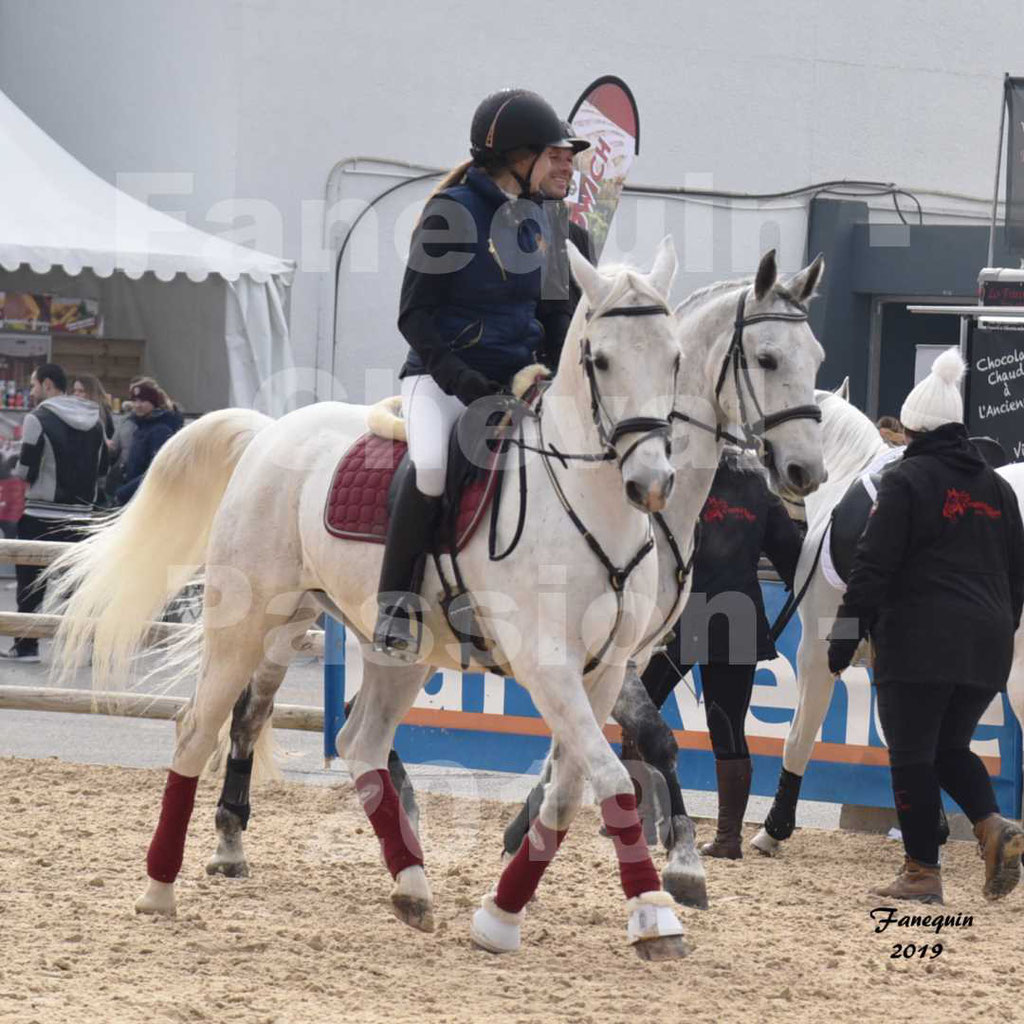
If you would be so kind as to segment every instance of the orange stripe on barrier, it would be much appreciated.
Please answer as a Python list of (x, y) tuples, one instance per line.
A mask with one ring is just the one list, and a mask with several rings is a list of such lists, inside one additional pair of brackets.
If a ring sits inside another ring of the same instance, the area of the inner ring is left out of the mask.
[[(418, 708), (410, 710), (403, 724), (460, 730), (471, 730), (513, 735), (550, 736), (550, 732), (541, 717), (498, 715), (487, 713)], [(888, 754), (886, 749), (870, 746), (817, 742), (810, 759), (825, 762), (882, 766), (888, 767)], [(784, 741), (779, 738), (754, 736), (747, 739), (748, 746), (753, 754), (776, 757), (782, 757)], [(673, 730), (680, 749), (711, 750), (710, 736), (705, 732)], [(1001, 757), (982, 756), (982, 760), (991, 776), (999, 776), (1001, 769)], [(621, 742), (621, 728), (617, 725), (606, 725), (603, 731), (611, 742)]]

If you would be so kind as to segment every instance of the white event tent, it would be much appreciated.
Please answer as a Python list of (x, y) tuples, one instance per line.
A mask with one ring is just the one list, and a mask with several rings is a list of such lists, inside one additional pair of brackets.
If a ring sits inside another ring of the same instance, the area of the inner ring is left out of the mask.
[(283, 412), (285, 380), (293, 367), (287, 318), (294, 264), (200, 231), (137, 200), (94, 174), (54, 141), (0, 91), (0, 289), (99, 299), (106, 337), (146, 339), (144, 366), (190, 412), (202, 412), (227, 405), (255, 406), (275, 416)]

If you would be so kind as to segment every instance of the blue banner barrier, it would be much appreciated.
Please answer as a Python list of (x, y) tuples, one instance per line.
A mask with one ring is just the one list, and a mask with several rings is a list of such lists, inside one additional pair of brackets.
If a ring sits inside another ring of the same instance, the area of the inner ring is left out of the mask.
[[(474, 768), (514, 772), (536, 772), (547, 751), (550, 737), (527, 692), (513, 680), (477, 672), (460, 673), (445, 670), (432, 677), (396, 736), (396, 749), (409, 762), (447, 761)], [(850, 668), (835, 689), (801, 790), (804, 797), (838, 803), (892, 807), (887, 754), (882, 739), (869, 672), (863, 668)], [(796, 615), (778, 642), (779, 657), (758, 667), (747, 725), (748, 742), (754, 758), (754, 793), (769, 796), (775, 793), (784, 742), (797, 705), (795, 662), (801, 623)], [(1004, 695), (988, 709), (976, 733), (973, 746), (988, 766), (1002, 813), (1019, 818), (1022, 794), (1022, 732)], [(707, 734), (698, 669), (680, 683), (662, 711), (680, 743), (679, 770), (684, 788), (713, 791), (716, 786), (714, 763)], [(343, 704), (358, 691), (362, 670), (357, 647), (340, 625), (328, 619), (325, 642), (325, 758), (336, 756), (334, 737), (344, 721)], [(785, 592), (780, 584), (764, 583), (763, 588), (769, 620), (784, 602)], [(606, 730), (613, 741), (618, 737), (617, 726)]]

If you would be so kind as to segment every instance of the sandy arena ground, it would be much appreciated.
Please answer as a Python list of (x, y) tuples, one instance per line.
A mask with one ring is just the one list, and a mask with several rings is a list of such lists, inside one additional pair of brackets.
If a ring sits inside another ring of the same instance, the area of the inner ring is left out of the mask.
[(866, 885), (890, 877), (900, 857), (896, 843), (872, 836), (800, 830), (780, 858), (708, 864), (712, 910), (682, 912), (695, 951), (683, 962), (641, 963), (625, 943), (625, 914), (610, 844), (598, 836), (595, 809), (583, 811), (528, 913), (522, 952), (499, 959), (471, 947), (467, 933), (470, 915), (497, 872), (498, 837), (509, 806), (437, 795), (423, 797), (423, 838), (436, 899), (438, 930), (431, 936), (411, 931), (390, 916), (387, 899), (390, 883), (349, 784), (330, 789), (283, 783), (260, 786), (246, 839), (254, 876), (245, 881), (206, 877), (204, 863), (213, 846), (214, 781), (202, 781), (179, 886), (177, 919), (136, 917), (131, 905), (143, 886), (145, 853), (163, 782), (163, 772), (0, 758), (0, 1020), (7, 1024), (233, 1021), (282, 1024), (314, 1022), (574, 1022), (596, 1024), (643, 1020), (739, 1022), (1012, 1021), (1024, 1019), (1024, 888), (993, 906), (980, 897), (982, 868), (972, 844), (952, 843), (946, 855), (946, 913), (974, 914), (973, 928), (942, 931), (943, 952), (936, 960), (890, 960), (894, 942), (932, 943), (937, 936), (921, 928), (875, 934), (867, 912), (881, 901), (864, 895)]

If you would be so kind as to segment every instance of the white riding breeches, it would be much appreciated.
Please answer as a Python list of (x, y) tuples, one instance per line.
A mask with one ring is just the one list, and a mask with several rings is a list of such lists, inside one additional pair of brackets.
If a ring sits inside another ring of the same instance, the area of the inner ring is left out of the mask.
[(457, 397), (445, 393), (429, 374), (405, 377), (401, 382), (403, 407), (410, 458), (416, 470), (417, 489), (426, 496), (438, 497), (443, 494), (447, 467), (449, 440), (453, 427), (465, 406)]

